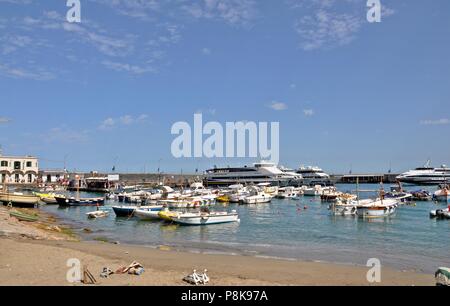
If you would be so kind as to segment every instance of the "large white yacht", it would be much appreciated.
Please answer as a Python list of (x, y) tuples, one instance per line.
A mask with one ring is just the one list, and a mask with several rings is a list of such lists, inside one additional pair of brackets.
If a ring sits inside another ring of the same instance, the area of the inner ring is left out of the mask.
[(330, 185), (332, 184), (330, 175), (326, 174), (321, 168), (313, 166), (302, 166), (295, 172), (303, 177), (303, 184), (312, 186), (315, 185)]
[(422, 167), (417, 168), (413, 170), (408, 171), (398, 176), (396, 179), (401, 182), (406, 183), (418, 185), (432, 185), (447, 184), (450, 180), (450, 168), (443, 164), (440, 168), (436, 168), (430, 167), (430, 161), (426, 161), (428, 162)]
[(249, 184), (270, 183), (273, 185), (285, 186), (291, 184), (298, 184), (302, 179), (301, 175), (297, 174), (294, 172), (284, 172), (273, 163), (264, 161), (253, 164), (253, 166), (218, 168), (207, 170), (204, 175), (204, 183), (208, 186), (215, 186), (224, 185), (224, 186), (236, 184)]

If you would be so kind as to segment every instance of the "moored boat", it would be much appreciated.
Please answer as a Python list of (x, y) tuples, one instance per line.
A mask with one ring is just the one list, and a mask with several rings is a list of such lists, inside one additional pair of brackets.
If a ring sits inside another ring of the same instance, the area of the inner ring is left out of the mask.
[(21, 193), (17, 193), (1, 192), (0, 195), (0, 202), (3, 202), (3, 204), (7, 205), (11, 204), (12, 206), (27, 207), (31, 207), (31, 208), (35, 207), (38, 203), (40, 199), (38, 196), (32, 195), (25, 195)]
[(177, 216), (172, 218), (172, 221), (181, 225), (207, 225), (225, 223), (236, 222), (240, 222), (237, 212), (234, 210), (230, 212), (208, 212), (188, 213), (180, 214)]
[(106, 217), (109, 215), (109, 212), (104, 210), (99, 210), (95, 211), (86, 213), (87, 217), (91, 219), (95, 219), (99, 218)]
[(38, 221), (39, 217), (35, 215), (32, 215), (21, 212), (16, 211), (12, 211), (9, 213), (11, 217), (14, 217), (20, 221), (30, 222), (34, 222)]
[(386, 217), (394, 214), (398, 206), (398, 201), (395, 199), (379, 199), (373, 200), (369, 199), (367, 200), (363, 200), (358, 202), (357, 209), (357, 213), (359, 217), (364, 218), (369, 218)]
[(431, 218), (446, 219), (450, 219), (450, 205), (448, 208), (444, 209), (433, 210), (430, 212), (430, 216)]
[(146, 206), (133, 206), (121, 205), (117, 206), (113, 206), (112, 208), (117, 217), (132, 217), (136, 209), (142, 209), (156, 211), (160, 211), (163, 209), (163, 205)]
[(139, 218), (141, 220), (156, 220), (160, 219), (159, 214), (160, 211), (154, 210), (150, 210), (138, 208), (138, 209), (135, 210), (134, 215), (135, 216)]
[(59, 196), (55, 196), (55, 198), (57, 202), (60, 206), (66, 206), (70, 207), (75, 206), (103, 206), (106, 199), (102, 198), (79, 198)]
[(433, 198), (435, 201), (440, 202), (450, 202), (450, 192), (447, 186), (446, 186), (434, 193)]

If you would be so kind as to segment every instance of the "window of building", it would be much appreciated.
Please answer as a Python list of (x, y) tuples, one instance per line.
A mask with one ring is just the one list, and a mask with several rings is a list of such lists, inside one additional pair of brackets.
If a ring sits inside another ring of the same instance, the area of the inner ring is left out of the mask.
[(28, 174), (28, 183), (32, 183), (33, 181), (33, 175), (32, 174)]
[(14, 164), (14, 170), (20, 170), (21, 168), (21, 162), (19, 161), (15, 161)]
[(15, 174), (15, 183), (20, 183), (20, 175), (19, 174)]
[(32, 168), (32, 163), (33, 162), (30, 161), (26, 162), (26, 167), (30, 168), (31, 166)]
[(1, 162), (0, 166), (3, 167), (7, 167), (8, 165), (8, 161), (1, 161)]
[(2, 173), (4, 174), (1, 174), (1, 181), (0, 182), (2, 183), (6, 183), (6, 174)]

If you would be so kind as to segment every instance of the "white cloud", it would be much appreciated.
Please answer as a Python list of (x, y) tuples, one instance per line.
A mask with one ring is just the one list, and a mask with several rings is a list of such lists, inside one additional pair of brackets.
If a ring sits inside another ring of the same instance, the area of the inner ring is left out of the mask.
[(0, 64), (0, 75), (2, 75), (10, 78), (21, 79), (28, 79), (40, 81), (45, 81), (50, 80), (55, 78), (55, 75), (51, 72), (39, 67), (26, 68), (22, 67), (13, 67), (9, 65), (4, 64)]
[(257, 16), (256, 1), (252, 0), (197, 0), (192, 3), (184, 5), (183, 8), (187, 13), (193, 17), (198, 19), (221, 20), (231, 25), (249, 25), (251, 21)]
[(110, 117), (106, 119), (102, 122), (101, 123), (99, 127), (100, 130), (109, 130), (115, 127), (120, 125), (127, 126), (131, 125), (145, 122), (150, 117), (146, 114), (141, 114), (137, 116), (128, 115), (128, 114), (126, 115), (121, 116), (118, 118), (114, 118)]
[(114, 62), (106, 60), (102, 62), (103, 65), (108, 68), (117, 71), (123, 71), (138, 75), (150, 72), (154, 73), (158, 71), (150, 65), (142, 66), (125, 63), (118, 62)]
[(450, 124), (450, 119), (446, 118), (442, 118), (444, 119), (432, 120), (423, 120), (419, 123), (422, 125), (446, 125)]
[(310, 117), (314, 115), (315, 113), (316, 112), (312, 109), (304, 109), (303, 112), (306, 117)]
[(63, 143), (84, 142), (88, 140), (88, 134), (89, 134), (87, 130), (83, 130), (79, 131), (78, 130), (70, 129), (65, 126), (57, 127), (50, 130), (45, 134), (40, 136), (47, 142), (59, 142)]
[(11, 120), (11, 119), (6, 117), (0, 117), (0, 124), (6, 124), (12, 121)]
[(212, 51), (208, 48), (203, 48), (202, 51), (203, 54), (206, 55), (211, 55)]
[(107, 130), (113, 128), (115, 124), (115, 120), (112, 118), (108, 118), (104, 120), (99, 127), (102, 130)]
[(274, 110), (279, 111), (286, 110), (288, 107), (285, 103), (274, 101), (268, 106)]
[[(354, 40), (359, 32), (363, 25), (368, 25), (365, 8), (365, 1), (353, 0), (344, 0), (340, 1), (332, 0), (288, 0), (292, 9), (298, 8), (302, 12), (306, 12), (300, 18), (296, 20), (294, 27), (301, 39), (300, 45), (303, 50), (308, 51), (319, 49), (330, 48), (336, 47), (348, 44)], [(382, 18), (392, 16), (396, 11), (383, 5), (382, 8)]]
[(297, 21), (295, 28), (302, 39), (301, 46), (304, 50), (308, 51), (318, 49), (325, 47), (330, 47), (348, 44), (354, 39), (364, 20), (357, 15), (347, 14), (339, 14), (321, 9), (316, 12), (314, 16), (306, 16)]

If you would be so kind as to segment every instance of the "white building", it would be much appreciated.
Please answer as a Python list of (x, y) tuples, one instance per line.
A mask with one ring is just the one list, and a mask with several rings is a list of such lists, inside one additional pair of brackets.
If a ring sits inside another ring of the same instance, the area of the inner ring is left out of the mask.
[(38, 178), (38, 173), (39, 169), (38, 160), (36, 157), (28, 156), (4, 156), (0, 154), (0, 183), (19, 184), (29, 184), (36, 183)]

